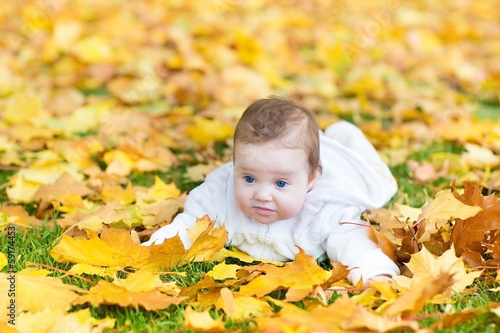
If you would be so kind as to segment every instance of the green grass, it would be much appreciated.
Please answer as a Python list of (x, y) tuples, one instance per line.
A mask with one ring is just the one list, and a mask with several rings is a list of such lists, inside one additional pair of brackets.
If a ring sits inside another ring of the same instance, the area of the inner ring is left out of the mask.
[[(102, 305), (98, 307), (90, 306), (91, 312), (96, 318), (103, 318), (108, 317), (116, 319), (116, 328), (108, 331), (113, 332), (166, 332), (171, 331), (190, 332), (179, 330), (183, 323), (183, 305), (173, 305), (164, 310), (156, 311), (148, 311), (144, 309), (125, 308), (114, 306)], [(50, 256), (49, 251), (55, 244), (62, 234), (62, 230), (56, 225), (50, 225), (46, 219), (44, 224), (39, 228), (28, 229), (25, 233), (20, 230), (16, 233), (17, 259), (16, 266), (18, 270), (26, 267), (28, 262), (42, 263), (64, 271), (70, 270), (71, 264), (63, 264), (56, 261)], [(476, 291), (458, 300), (452, 305), (429, 305), (420, 313), (423, 315), (435, 313), (449, 312), (450, 308), (457, 311), (462, 309), (480, 307), (492, 302), (500, 302), (500, 294), (488, 290), (499, 284), (489, 283), (479, 279), (475, 284)], [(203, 278), (203, 274), (213, 268), (214, 263), (191, 263), (186, 265), (175, 267), (174, 270), (187, 273), (184, 278), (175, 275), (163, 276), (164, 280), (174, 281), (181, 286), (193, 285)], [(491, 325), (491, 320), (496, 320), (498, 325), (498, 318), (488, 317), (481, 317), (448, 330), (444, 330), (440, 332), (494, 332), (495, 327)], [(250, 321), (241, 323), (228, 321), (226, 327), (239, 332), (252, 332), (254, 327)], [(64, 277), (63, 281), (89, 290), (90, 284), (76, 277)], [(438, 319), (428, 318), (420, 321), (426, 326), (430, 325)], [(285, 296), (282, 291), (278, 291), (271, 295), (277, 299), (281, 299)], [(1, 243), (0, 251), (6, 253), (6, 243)], [(58, 277), (62, 276), (61, 272), (55, 271), (52, 275)], [(86, 277), (97, 282), (99, 278)], [(77, 306), (74, 310), (84, 308), (87, 306)], [(339, 294), (334, 294), (333, 298), (338, 298)], [(214, 317), (220, 315), (213, 311)], [(6, 235), (0, 234), (3, 240)]]
[[(76, 307), (73, 310), (89, 307), (93, 316), (97, 318), (116, 318), (116, 327), (108, 332), (182, 332), (184, 305), (173, 305), (164, 310), (158, 311), (103, 305), (96, 307), (84, 305)], [(55, 268), (53, 276), (62, 277), (64, 271), (70, 270), (71, 264), (58, 263), (48, 254), (64, 231), (46, 217), (41, 227), (17, 231), (15, 240), (18, 251), (16, 265), (17, 270), (27, 267), (29, 262), (41, 263)], [(500, 302), (499, 293), (488, 290), (499, 285), (481, 278), (473, 286), (477, 289), (472, 293), (459, 299), (452, 305), (427, 305), (421, 313), (426, 318), (419, 321), (427, 327), (438, 319), (431, 315), (471, 308), (481, 307), (493, 302)], [(412, 174), (406, 163), (391, 166), (391, 170), (397, 179), (400, 189), (392, 202), (404, 199), (404, 203), (418, 208), (425, 203), (426, 193), (430, 196), (434, 195), (437, 188), (445, 188), (451, 181), (448, 177), (440, 179), (427, 185), (415, 183), (412, 179)], [(191, 159), (171, 168), (165, 173), (134, 173), (129, 177), (133, 185), (152, 186), (156, 175), (166, 182), (174, 182), (183, 191), (193, 189), (198, 183), (190, 182), (186, 175), (186, 168), (200, 162), (194, 158), (194, 153)], [(201, 280), (204, 274), (213, 268), (214, 263), (192, 263), (174, 268), (177, 272), (186, 272), (185, 276), (175, 275), (163, 275), (162, 280), (175, 282), (180, 286), (190, 286)], [(451, 329), (439, 331), (452, 333), (465, 332), (494, 332), (497, 328), (492, 323), (500, 325), (498, 317), (482, 315), (471, 321), (459, 325)], [(409, 158), (418, 161), (426, 161), (436, 152), (459, 154), (463, 151), (462, 147), (451, 143), (435, 142), (415, 151)], [(251, 322), (235, 322), (228, 320), (225, 328), (240, 332), (253, 332), (256, 326)], [(76, 277), (63, 277), (64, 282), (86, 289), (90, 288), (91, 284)], [(0, 183), (5, 184), (14, 171), (0, 171)], [(5, 186), (0, 191), (0, 202), (6, 201)], [(281, 300), (284, 296), (281, 290), (270, 295)], [(7, 253), (7, 243), (0, 242), (0, 251)], [(99, 277), (85, 276), (96, 283)], [(214, 309), (211, 314), (215, 317), (222, 315)], [(331, 303), (341, 294), (334, 294)], [(327, 269), (329, 264), (319, 263)], [(3, 232), (0, 239), (6, 239)], [(300, 301), (297, 306), (301, 306)]]
[(0, 170), (0, 204), (7, 201), (8, 200), (6, 192), (6, 189), (9, 185), (9, 181), (10, 177), (14, 175), (17, 171), (9, 170)]

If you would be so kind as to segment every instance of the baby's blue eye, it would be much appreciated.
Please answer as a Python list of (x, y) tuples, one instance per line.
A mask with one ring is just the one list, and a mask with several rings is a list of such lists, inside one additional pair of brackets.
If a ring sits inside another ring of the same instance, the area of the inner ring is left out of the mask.
[(281, 181), (277, 181), (276, 184), (276, 186), (280, 188), (283, 188), (288, 185), (287, 182), (283, 181), (279, 180)]
[(247, 183), (254, 183), (255, 181), (255, 179), (253, 177), (249, 176), (245, 176), (244, 178)]

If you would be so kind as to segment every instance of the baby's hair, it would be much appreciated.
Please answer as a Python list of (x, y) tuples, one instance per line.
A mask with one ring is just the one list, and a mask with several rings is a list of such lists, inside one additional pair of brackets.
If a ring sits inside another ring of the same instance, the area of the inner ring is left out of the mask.
[[(253, 144), (263, 144), (275, 140), (287, 138), (283, 143), (290, 148), (304, 147), (310, 168), (310, 177), (312, 178), (316, 171), (321, 171), (319, 137), (319, 128), (313, 114), (306, 108), (289, 99), (273, 97), (257, 100), (247, 107), (239, 121), (236, 127), (234, 137), (234, 149), (238, 143)], [(287, 135), (297, 132), (298, 136), (289, 141)]]

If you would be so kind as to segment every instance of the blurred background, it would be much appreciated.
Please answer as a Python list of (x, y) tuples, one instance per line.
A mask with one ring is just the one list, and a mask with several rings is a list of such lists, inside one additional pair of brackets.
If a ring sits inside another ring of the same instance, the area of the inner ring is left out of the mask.
[[(392, 164), (404, 161), (413, 148), (423, 142), (442, 140), (486, 147), (496, 164), (500, 147), (500, 129), (497, 123), (500, 116), (500, 13), (498, 0), (340, 1), (314, 0), (307, 1), (179, 0), (102, 1), (88, 0), (5, 1), (0, 8), (0, 163), (3, 167), (27, 166), (37, 160), (41, 166), (57, 162), (58, 168), (47, 182), (52, 182), (63, 172), (81, 173), (99, 185), (102, 170), (108, 175), (126, 176), (135, 171), (143, 172), (161, 170), (193, 156), (182, 156), (182, 151), (203, 151), (196, 161), (229, 160), (232, 131), (240, 115), (250, 102), (273, 94), (297, 99), (315, 112), (322, 128), (341, 117), (357, 124)], [(24, 195), (10, 189), (10, 200), (22, 202)]]

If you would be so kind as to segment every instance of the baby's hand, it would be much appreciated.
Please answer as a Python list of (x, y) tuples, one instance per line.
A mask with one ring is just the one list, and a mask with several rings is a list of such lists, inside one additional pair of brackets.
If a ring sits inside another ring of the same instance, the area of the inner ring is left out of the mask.
[(391, 276), (387, 274), (379, 274), (381, 275), (377, 275), (369, 279), (364, 283), (364, 287), (368, 287), (372, 286), (374, 282), (388, 282), (392, 284), (393, 282), (393, 280)]

